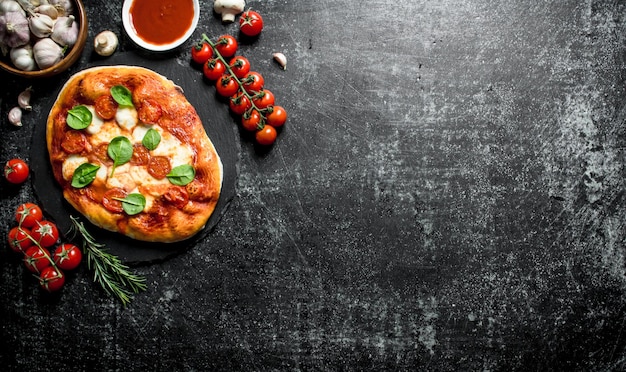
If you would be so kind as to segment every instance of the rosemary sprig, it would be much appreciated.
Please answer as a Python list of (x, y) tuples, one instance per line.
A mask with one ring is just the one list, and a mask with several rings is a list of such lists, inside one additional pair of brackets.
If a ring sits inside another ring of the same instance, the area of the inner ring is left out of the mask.
[(133, 293), (137, 293), (146, 289), (145, 278), (137, 275), (130, 272), (128, 266), (122, 263), (120, 259), (116, 256), (107, 252), (104, 244), (97, 242), (94, 238), (87, 230), (83, 223), (76, 217), (70, 216), (72, 223), (69, 233), (73, 239), (80, 233), (83, 243), (83, 251), (87, 260), (87, 267), (94, 272), (94, 281), (98, 283), (108, 295), (117, 297), (122, 303), (125, 306), (131, 302)]

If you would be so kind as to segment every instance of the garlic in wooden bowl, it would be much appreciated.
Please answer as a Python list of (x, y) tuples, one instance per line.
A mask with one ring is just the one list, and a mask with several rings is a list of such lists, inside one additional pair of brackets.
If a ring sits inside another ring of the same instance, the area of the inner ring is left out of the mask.
[[(84, 6), (81, 0), (48, 0), (44, 2), (33, 0), (0, 0), (0, 48), (3, 52), (0, 56), (0, 68), (18, 76), (33, 78), (53, 76), (66, 70), (80, 58), (86, 42), (88, 30), (88, 21)], [(12, 20), (23, 33), (17, 36), (12, 31), (16, 27), (12, 24), (7, 24), (7, 20)], [(24, 18), (26, 22), (26, 32), (24, 32)]]

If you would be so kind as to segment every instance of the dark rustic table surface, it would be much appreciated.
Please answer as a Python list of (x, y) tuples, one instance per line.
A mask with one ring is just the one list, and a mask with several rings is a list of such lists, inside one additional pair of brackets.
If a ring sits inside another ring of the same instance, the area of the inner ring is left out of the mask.
[[(231, 120), (237, 146), (239, 174), (232, 202), (215, 229), (195, 246), (161, 262), (132, 266), (148, 285), (126, 309), (99, 289), (85, 265), (69, 278), (63, 291), (52, 297), (42, 293), (3, 238), (0, 253), (0, 369), (5, 370), (205, 370), (577, 370), (612, 371), (626, 370), (626, 196), (624, 192), (626, 128), (626, 5), (623, 1), (365, 0), (306, 1), (268, 0), (247, 3), (263, 15), (266, 26), (259, 39), (241, 45), (240, 53), (248, 57), (291, 116), (271, 150), (259, 151), (238, 129), (225, 104), (218, 107)], [(86, 1), (90, 35), (80, 61), (60, 76), (31, 82), (2, 73), (0, 161), (20, 156), (28, 161), (34, 129), (45, 123), (30, 121), (43, 109), (42, 102), (72, 74), (96, 60), (91, 47), (95, 34), (109, 28), (122, 39), (117, 53), (135, 53), (147, 59), (166, 58), (191, 70), (189, 48), (204, 32), (211, 37), (238, 32), (235, 24), (223, 25), (212, 11), (212, 1), (201, 0), (202, 14), (195, 34), (183, 47), (162, 57), (143, 53), (125, 36), (121, 21), (122, 1)], [(6, 237), (17, 205), (38, 199), (31, 182), (15, 188), (2, 181), (0, 230)], [(11, 127), (6, 117), (20, 91), (32, 84), (34, 112), (25, 114), (23, 128)], [(277, 50), (288, 56), (287, 70), (282, 71), (270, 57)], [(214, 88), (199, 78), (206, 87), (208, 104), (215, 104)]]

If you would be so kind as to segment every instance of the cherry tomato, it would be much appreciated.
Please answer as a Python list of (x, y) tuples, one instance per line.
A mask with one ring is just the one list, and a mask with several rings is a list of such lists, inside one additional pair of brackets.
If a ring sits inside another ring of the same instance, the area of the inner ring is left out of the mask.
[(271, 106), (267, 108), (266, 119), (266, 124), (270, 125), (274, 127), (278, 127), (283, 126), (287, 119), (287, 112), (283, 107), (275, 105), (277, 106)]
[(32, 247), (33, 243), (30, 237), (31, 232), (27, 228), (21, 227), (13, 227), (9, 232), (8, 236), (8, 240), (9, 246), (12, 250), (16, 252), (21, 253), (25, 252), (27, 248)]
[(67, 243), (63, 243), (58, 246), (54, 254), (53, 259), (57, 267), (63, 270), (72, 270), (79, 266), (82, 259), (82, 253), (79, 247), (73, 244)]
[(206, 78), (210, 80), (215, 81), (225, 73), (226, 69), (225, 65), (219, 59), (211, 58), (203, 65), (203, 73)]
[(65, 282), (65, 276), (61, 270), (52, 266), (50, 266), (43, 269), (40, 275), (39, 281), (41, 288), (49, 292), (55, 292), (59, 290), (64, 286)]
[(243, 13), (240, 18), (240, 29), (243, 34), (251, 37), (256, 36), (262, 31), (263, 27), (263, 20), (260, 14), (256, 11), (248, 10)]
[(248, 73), (250, 71), (251, 65), (249, 61), (246, 57), (240, 56), (235, 56), (229, 61), (229, 65), (232, 72), (237, 78), (241, 79), (245, 77)]
[(192, 45), (191, 52), (191, 56), (193, 61), (199, 65), (203, 65), (207, 60), (213, 56), (213, 50), (210, 45), (206, 42), (199, 42), (193, 46)]
[(266, 89), (262, 89), (252, 97), (252, 101), (257, 107), (257, 108), (261, 109), (274, 105), (275, 99), (275, 98), (274, 94), (270, 91)]
[(216, 83), (216, 90), (219, 95), (223, 97), (230, 97), (236, 94), (239, 90), (239, 86), (235, 79), (231, 75), (226, 73), (221, 76)]
[(24, 227), (31, 228), (35, 226), (38, 222), (43, 220), (43, 213), (40, 207), (33, 203), (24, 203), (19, 205), (16, 211), (15, 215), (15, 219), (19, 226)]
[(223, 35), (218, 38), (216, 44), (215, 42), (215, 47), (220, 54), (225, 58), (229, 58), (234, 56), (237, 50), (238, 46), (237, 40), (233, 36), (229, 35)]
[(117, 111), (119, 105), (113, 98), (110, 94), (105, 94), (100, 96), (95, 100), (94, 107), (96, 114), (105, 120), (110, 120), (114, 118)]
[(10, 159), (5, 165), (4, 171), (4, 175), (7, 181), (13, 184), (20, 184), (24, 182), (28, 178), (29, 172), (29, 168), (27, 164), (23, 160), (19, 159)]
[(243, 114), (241, 120), (243, 128), (249, 131), (255, 131), (259, 129), (259, 125), (262, 121), (262, 117), (257, 110), (253, 109)]
[(25, 265), (28, 270), (34, 273), (40, 273), (45, 268), (51, 265), (49, 252), (46, 248), (41, 247), (37, 246), (32, 246), (25, 251), (24, 259), (23, 260)]
[(265, 125), (261, 130), (257, 131), (256, 135), (255, 136), (257, 143), (258, 143), (262, 145), (270, 145), (274, 143), (276, 139), (277, 136), (277, 132), (275, 128), (269, 125)]
[(250, 71), (242, 80), (242, 83), (245, 90), (249, 93), (253, 94), (263, 89), (264, 84), (264, 80), (263, 76), (259, 73), (254, 71)]
[(52, 221), (44, 220), (40, 221), (32, 228), (31, 235), (34, 240), (44, 247), (50, 247), (54, 245), (57, 241), (59, 237), (59, 233), (56, 225)]
[(234, 95), (230, 98), (229, 105), (230, 109), (234, 113), (238, 115), (242, 115), (251, 107), (251, 103), (247, 96), (244, 93), (240, 92)]

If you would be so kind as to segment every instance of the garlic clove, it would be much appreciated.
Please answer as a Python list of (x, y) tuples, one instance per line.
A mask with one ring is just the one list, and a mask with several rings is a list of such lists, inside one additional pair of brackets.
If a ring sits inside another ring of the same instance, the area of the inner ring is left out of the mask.
[(98, 34), (94, 39), (94, 48), (95, 52), (102, 56), (108, 56), (112, 55), (115, 51), (118, 45), (118, 40), (117, 36), (113, 31), (105, 30)]
[(8, 116), (9, 122), (13, 125), (17, 127), (21, 127), (22, 125), (21, 118), (22, 120), (22, 112), (21, 108), (16, 106), (17, 107), (14, 107), (9, 111)]
[(277, 52), (275, 53), (273, 53), (273, 57), (276, 62), (281, 66), (284, 71), (286, 68), (287, 61), (285, 56), (283, 53)]
[(28, 87), (18, 95), (18, 106), (25, 110), (30, 111), (32, 110), (32, 107), (30, 103), (32, 90), (32, 87)]

